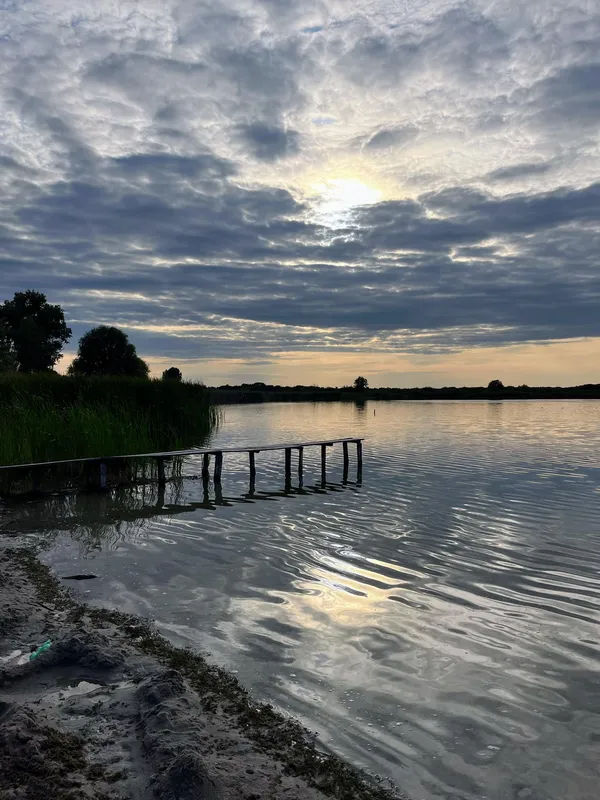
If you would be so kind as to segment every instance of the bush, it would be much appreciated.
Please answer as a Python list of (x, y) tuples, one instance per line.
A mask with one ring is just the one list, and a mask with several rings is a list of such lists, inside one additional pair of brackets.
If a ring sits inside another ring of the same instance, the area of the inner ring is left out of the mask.
[(163, 371), (162, 376), (162, 380), (165, 380), (181, 382), (183, 378), (181, 371), (176, 367), (172, 367)]

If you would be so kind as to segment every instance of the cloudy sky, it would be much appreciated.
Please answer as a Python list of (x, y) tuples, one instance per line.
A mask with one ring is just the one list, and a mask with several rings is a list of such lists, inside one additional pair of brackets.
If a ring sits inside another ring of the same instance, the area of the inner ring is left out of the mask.
[(70, 361), (79, 335), (100, 322), (122, 326), (156, 371), (173, 364), (211, 384), (251, 380), (342, 385), (365, 373), (374, 385), (476, 385), (497, 377), (512, 383), (600, 382), (600, 7), (597, 0), (228, 0), (77, 0), (6, 0), (0, 12), (0, 300), (23, 288), (37, 288), (64, 307), (75, 336), (62, 366)]

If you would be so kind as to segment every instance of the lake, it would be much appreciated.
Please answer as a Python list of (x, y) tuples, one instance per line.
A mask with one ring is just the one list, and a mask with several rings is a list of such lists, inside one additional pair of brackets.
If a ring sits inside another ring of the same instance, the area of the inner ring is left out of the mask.
[(94, 572), (100, 579), (79, 585), (91, 601), (153, 617), (168, 638), (209, 652), (213, 660), (235, 671), (255, 696), (299, 717), (331, 749), (357, 764), (396, 781), (414, 800), (463, 799), (597, 800), (600, 772), (600, 401), (404, 402), (353, 404), (274, 404), (226, 407), (214, 443), (234, 446), (354, 436), (365, 437), (363, 480), (357, 484), (353, 446), (348, 483), (343, 484), (341, 446), (328, 452), (327, 486), (321, 488), (319, 449), (306, 450), (303, 493), (284, 493), (283, 452), (258, 454), (256, 494), (249, 498), (247, 456), (225, 455), (222, 505), (203, 495), (199, 463), (187, 460), (181, 485), (167, 487), (163, 498), (155, 486), (98, 495), (52, 498), (20, 507), (17, 524), (37, 536), (43, 531), (51, 543), (45, 557), (59, 573)]

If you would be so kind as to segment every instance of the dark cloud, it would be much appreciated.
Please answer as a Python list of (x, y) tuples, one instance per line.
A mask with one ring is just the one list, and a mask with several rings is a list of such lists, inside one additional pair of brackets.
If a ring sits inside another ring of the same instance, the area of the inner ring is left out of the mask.
[(302, 107), (307, 100), (299, 84), (300, 64), (302, 64), (302, 71), (309, 74), (313, 67), (310, 55), (302, 47), (298, 40), (291, 38), (281, 43), (268, 43), (254, 40), (249, 46), (230, 48), (216, 46), (211, 53), (218, 69), (217, 74), (227, 80), (233, 89), (237, 109), (243, 113), (247, 110), (260, 119), (276, 121), (288, 111)]
[(255, 157), (265, 161), (273, 161), (283, 157), (296, 154), (299, 150), (299, 135), (297, 131), (287, 130), (281, 127), (257, 122), (239, 127), (239, 132), (242, 138), (246, 141)]
[(600, 59), (594, 63), (572, 65), (559, 70), (552, 75), (538, 82), (532, 89), (530, 103), (534, 107), (542, 120), (550, 124), (558, 123), (572, 126), (597, 129), (600, 122)]
[(341, 58), (340, 67), (350, 80), (357, 83), (392, 89), (407, 80), (420, 71), (424, 73), (432, 69), (443, 70), (445, 80), (479, 81), (510, 57), (510, 46), (506, 35), (499, 26), (483, 14), (463, 6), (434, 17), (419, 27), (406, 25), (377, 29), (365, 22), (366, 31)]
[(193, 80), (197, 81), (206, 72), (207, 66), (203, 61), (184, 61), (179, 59), (160, 57), (155, 54), (135, 53), (124, 55), (112, 53), (105, 58), (92, 64), (87, 70), (84, 76), (84, 80), (96, 82), (104, 86), (114, 86), (120, 90), (142, 95), (153, 88), (170, 84), (173, 80), (179, 82)]
[(581, 227), (587, 223), (598, 224), (600, 204), (600, 183), (594, 183), (582, 189), (561, 188), (551, 192), (528, 195), (511, 195), (504, 198), (493, 197), (468, 189), (450, 189), (423, 197), (427, 206), (443, 212), (457, 225), (469, 227), (481, 235), (514, 234), (530, 233), (541, 229), (577, 223)]
[[(6, 294), (17, 287), (16, 275), (37, 274), (39, 287), (51, 293), (70, 297), (70, 314), (86, 321), (115, 319), (126, 327), (211, 326), (207, 320), (229, 320), (229, 333), (220, 335), (218, 325), (209, 336), (232, 355), (257, 347), (273, 349), (307, 345), (307, 336), (297, 329), (336, 328), (341, 342), (364, 339), (375, 332), (457, 330), (451, 340), (454, 347), (480, 328), (478, 341), (490, 343), (598, 334), (597, 304), (600, 299), (600, 276), (594, 268), (598, 233), (594, 225), (600, 217), (600, 183), (581, 189), (499, 198), (459, 187), (425, 195), (416, 201), (388, 202), (365, 208), (352, 234), (323, 242), (319, 229), (305, 218), (306, 210), (285, 190), (241, 188), (229, 179), (236, 174), (230, 164), (207, 152), (200, 157), (142, 156), (104, 160), (98, 163), (96, 183), (61, 182), (13, 213), (24, 231), (36, 232), (35, 240), (11, 237), (10, 227), (3, 232), (14, 259), (3, 272), (0, 287)], [(164, 353), (193, 351), (207, 334), (204, 330), (188, 336), (185, 332), (162, 347)], [(579, 251), (568, 272), (561, 269), (562, 261), (574, 247)], [(250, 337), (230, 333), (251, 322), (258, 326)], [(144, 334), (148, 343), (158, 344), (160, 334)], [(276, 337), (262, 325), (279, 324)], [(44, 263), (36, 260), (41, 247), (45, 255)], [(310, 346), (321, 340), (313, 335)]]
[(499, 168), (489, 173), (486, 177), (487, 180), (492, 182), (503, 181), (509, 181), (521, 178), (545, 174), (551, 170), (553, 166), (551, 163), (544, 162), (536, 163), (526, 163), (517, 164), (512, 166)]
[(377, 131), (364, 142), (364, 148), (378, 150), (398, 146), (414, 139), (418, 133), (418, 129), (412, 126), (407, 126), (403, 128), (382, 129)]

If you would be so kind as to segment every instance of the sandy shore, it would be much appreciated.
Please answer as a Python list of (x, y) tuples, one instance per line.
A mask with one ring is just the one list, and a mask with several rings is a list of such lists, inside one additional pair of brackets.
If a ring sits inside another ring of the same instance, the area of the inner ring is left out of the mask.
[[(0, 533), (0, 798), (36, 800), (122, 799), (199, 800), (260, 800), (264, 799), (313, 800), (329, 797), (351, 800), (390, 800), (401, 795), (373, 781), (336, 758), (320, 753), (313, 740), (299, 724), (275, 712), (270, 706), (255, 704), (233, 675), (208, 663), (201, 655), (172, 647), (151, 625), (141, 619), (84, 606), (37, 559), (32, 549), (17, 547)], [(48, 639), (52, 645), (32, 661), (30, 653)]]

